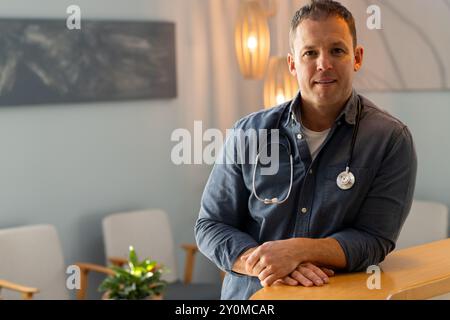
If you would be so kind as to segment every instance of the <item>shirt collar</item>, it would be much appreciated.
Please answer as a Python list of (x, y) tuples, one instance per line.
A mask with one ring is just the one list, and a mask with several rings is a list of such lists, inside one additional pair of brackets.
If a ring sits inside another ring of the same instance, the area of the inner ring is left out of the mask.
[[(357, 108), (359, 101), (358, 95), (355, 89), (352, 89), (352, 93), (338, 117), (337, 117), (335, 122), (339, 122), (343, 117), (347, 123), (354, 125), (356, 122)], [(289, 112), (285, 124), (286, 127), (291, 123), (296, 120), (294, 112), (293, 113), (294, 108), (299, 108), (301, 104), (301, 92), (299, 91), (295, 98), (291, 102), (289, 106)]]
[(355, 89), (353, 89), (350, 97), (342, 111), (335, 121), (337, 121), (344, 117), (347, 123), (355, 125), (354, 124), (356, 123), (356, 119), (358, 110), (359, 98), (357, 93)]

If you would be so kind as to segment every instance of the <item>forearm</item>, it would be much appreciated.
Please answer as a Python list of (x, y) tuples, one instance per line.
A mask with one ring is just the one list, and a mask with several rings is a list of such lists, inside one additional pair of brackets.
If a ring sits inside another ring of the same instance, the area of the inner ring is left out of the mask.
[(327, 267), (333, 269), (344, 269), (347, 264), (345, 253), (337, 240), (332, 238), (315, 239), (305, 238), (296, 238), (292, 240), (295, 241), (297, 246), (301, 262), (310, 262), (318, 266)]
[(386, 255), (394, 249), (394, 242), (384, 237), (378, 236), (359, 230), (352, 228), (347, 228), (336, 233), (330, 236), (341, 244), (347, 258), (346, 271), (353, 272), (364, 271), (369, 265), (375, 265), (383, 261)]
[(241, 251), (249, 248), (256, 247), (258, 244), (250, 235), (223, 223), (219, 223), (208, 219), (201, 218), (197, 220), (195, 228), (195, 235), (197, 244), (200, 251), (220, 268), (227, 271), (232, 270), (234, 262), (239, 260), (238, 254), (240, 256)]

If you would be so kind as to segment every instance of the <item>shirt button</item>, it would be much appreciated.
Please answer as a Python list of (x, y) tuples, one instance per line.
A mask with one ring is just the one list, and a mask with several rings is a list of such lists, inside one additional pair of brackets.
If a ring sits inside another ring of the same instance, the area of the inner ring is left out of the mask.
[(309, 174), (313, 174), (313, 170), (311, 169), (309, 172)]
[(302, 134), (298, 134), (297, 137), (298, 140), (301, 140), (303, 138)]
[(303, 214), (307, 213), (307, 208), (302, 208), (301, 211)]

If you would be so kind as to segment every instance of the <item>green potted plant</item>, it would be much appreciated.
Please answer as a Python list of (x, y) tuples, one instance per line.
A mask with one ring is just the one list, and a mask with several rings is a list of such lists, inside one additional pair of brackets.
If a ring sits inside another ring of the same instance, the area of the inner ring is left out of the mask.
[(162, 299), (162, 295), (168, 283), (161, 279), (161, 275), (168, 270), (157, 264), (157, 262), (146, 259), (140, 262), (134, 248), (130, 245), (129, 254), (128, 265), (123, 268), (115, 266), (111, 267), (115, 274), (107, 277), (99, 286), (99, 291), (104, 293), (103, 298), (107, 299), (130, 300), (153, 299)]

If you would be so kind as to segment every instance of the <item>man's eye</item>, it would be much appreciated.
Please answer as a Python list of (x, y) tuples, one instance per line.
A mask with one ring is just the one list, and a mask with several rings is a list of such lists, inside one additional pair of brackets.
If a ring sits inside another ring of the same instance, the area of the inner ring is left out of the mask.
[(334, 48), (333, 50), (332, 48), (332, 53), (337, 54), (342, 54), (346, 52), (342, 49), (340, 48)]
[(313, 51), (307, 51), (302, 55), (307, 56), (311, 56), (315, 54), (315, 52)]

